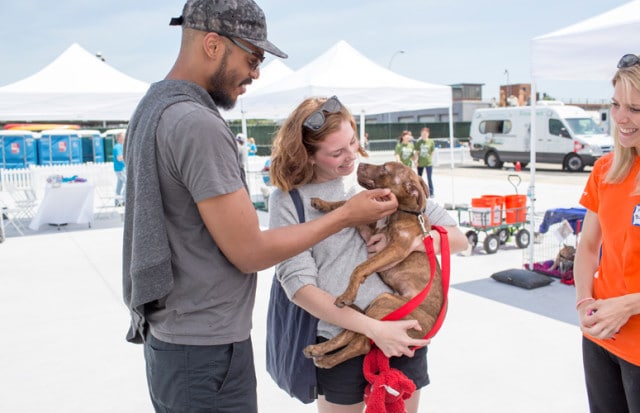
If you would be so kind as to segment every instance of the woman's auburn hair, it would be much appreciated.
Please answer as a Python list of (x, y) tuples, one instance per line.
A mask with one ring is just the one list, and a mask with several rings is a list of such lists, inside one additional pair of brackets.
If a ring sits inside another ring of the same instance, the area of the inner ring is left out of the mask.
[[(272, 184), (285, 193), (310, 182), (314, 179), (314, 169), (309, 158), (316, 153), (320, 144), (328, 135), (337, 131), (345, 120), (349, 121), (355, 135), (357, 131), (357, 126), (355, 120), (346, 107), (342, 106), (340, 111), (335, 113), (323, 112), (325, 123), (320, 129), (315, 131), (302, 126), (306, 119), (326, 102), (327, 98), (306, 98), (289, 116), (275, 134), (271, 154), (270, 176)], [(368, 155), (361, 147), (358, 152), (363, 156)]]

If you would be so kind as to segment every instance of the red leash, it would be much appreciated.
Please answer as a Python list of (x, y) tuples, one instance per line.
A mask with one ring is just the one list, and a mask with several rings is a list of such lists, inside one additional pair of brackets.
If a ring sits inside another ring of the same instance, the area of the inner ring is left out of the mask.
[[(408, 315), (423, 302), (430, 290), (435, 275), (436, 267), (436, 256), (433, 244), (433, 238), (429, 236), (423, 239), (425, 247), (425, 251), (429, 259), (429, 263), (431, 271), (429, 281), (423, 290), (404, 305), (384, 317), (383, 320), (390, 321), (399, 320)], [(442, 283), (444, 298), (443, 305), (432, 329), (425, 335), (425, 339), (432, 338), (438, 331), (442, 325), (445, 317), (448, 298), (448, 293), (450, 281), (450, 252), (447, 232), (442, 226), (432, 226), (432, 228), (439, 232), (441, 237), (442, 279)]]
[[(404, 400), (408, 399), (415, 390), (415, 384), (399, 370), (390, 368), (388, 359), (379, 348), (373, 345), (370, 352), (364, 356), (363, 373), (369, 384), (365, 390), (364, 400), (366, 405), (365, 413), (405, 413)], [(433, 244), (433, 237), (425, 236), (423, 240), (431, 271), (428, 283), (422, 291), (404, 305), (383, 318), (383, 320), (400, 320), (412, 312), (428, 296), (436, 271), (436, 256)], [(447, 233), (443, 227), (437, 226), (431, 227), (440, 233), (441, 243), (443, 300), (443, 305), (433, 327), (423, 338), (428, 339), (432, 337), (438, 332), (444, 321), (448, 299), (448, 293), (450, 281), (450, 251)], [(426, 233), (422, 216), (418, 215), (423, 231)]]

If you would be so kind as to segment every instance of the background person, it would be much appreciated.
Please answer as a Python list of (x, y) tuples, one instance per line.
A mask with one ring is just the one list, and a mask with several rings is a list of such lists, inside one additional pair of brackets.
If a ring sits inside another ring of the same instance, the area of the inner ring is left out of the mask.
[(253, 137), (249, 137), (248, 140), (248, 154), (249, 156), (253, 156), (257, 155), (257, 146)]
[(217, 108), (231, 109), (248, 84), (260, 76), (259, 66), (266, 52), (285, 59), (287, 55), (267, 40), (266, 20), (262, 11), (252, 0), (225, 2), (211, 0), (188, 0), (181, 17), (172, 19), (171, 25), (182, 25), (182, 40), (177, 60), (165, 79), (150, 86), (131, 119), (125, 144), (125, 158), (128, 168), (123, 247), (123, 296), (132, 316), (127, 341), (143, 343), (149, 392), (155, 410), (165, 412), (216, 411), (250, 413), (257, 411), (256, 380), (250, 334), (257, 283), (256, 272), (301, 252), (328, 236), (349, 226), (387, 215), (397, 209), (397, 200), (386, 191), (370, 191), (351, 201), (345, 209), (297, 226), (262, 232), (240, 163), (234, 135)]
[(415, 153), (415, 147), (412, 141), (412, 135), (410, 131), (406, 130), (402, 132), (399, 138), (399, 141), (396, 146), (394, 152), (395, 158), (397, 162), (400, 162), (409, 167), (414, 169), (414, 163), (416, 158)]
[(430, 196), (434, 196), (435, 194), (432, 178), (433, 161), (432, 156), (435, 149), (435, 143), (429, 138), (430, 132), (429, 127), (423, 127), (421, 131), (421, 135), (415, 144), (415, 148), (417, 159), (417, 172), (420, 177), (423, 177), (423, 172), (426, 168), (427, 181), (430, 192)]
[(248, 162), (249, 150), (247, 144), (246, 145), (244, 134), (240, 133), (236, 135), (236, 140), (238, 147), (239, 161), (242, 168), (246, 171), (248, 166)]
[(577, 309), (583, 334), (582, 349), (587, 391), (591, 413), (622, 412), (640, 412), (640, 119), (640, 59), (635, 55), (625, 55), (618, 64), (618, 70), (613, 78), (614, 93), (611, 106), (611, 118), (616, 123), (613, 131), (614, 151), (596, 161), (580, 201), (587, 209), (574, 264), (574, 276), (577, 298)]
[(123, 145), (125, 138), (125, 132), (119, 132), (116, 136), (116, 145), (115, 143), (112, 150), (113, 160), (113, 166), (117, 181), (115, 192), (116, 197), (114, 205), (119, 206), (124, 203), (124, 200), (126, 192), (126, 174), (123, 150)]
[[(270, 228), (277, 228), (294, 224), (298, 221), (296, 210), (288, 191), (296, 187), (302, 198), (307, 219), (319, 219), (323, 214), (310, 206), (311, 196), (334, 201), (347, 199), (364, 189), (356, 183), (355, 171), (359, 154), (366, 155), (358, 141), (355, 121), (348, 110), (335, 97), (328, 99), (309, 98), (303, 101), (285, 121), (276, 136), (273, 146), (271, 169), (272, 182), (277, 188), (270, 196)], [(277, 265), (276, 271), (285, 291), (294, 302), (318, 318), (318, 339), (322, 341), (333, 337), (345, 328), (361, 333), (374, 340), (379, 348), (391, 359), (391, 366), (401, 370), (420, 388), (428, 385), (426, 346), (414, 351), (408, 346), (423, 346), (427, 341), (411, 339), (405, 331), (418, 325), (416, 320), (392, 321), (378, 321), (350, 307), (339, 308), (334, 305), (335, 297), (343, 292), (353, 269), (367, 258), (367, 252), (378, 252), (383, 245), (372, 238), (368, 247), (355, 228), (348, 228), (322, 241), (298, 255)], [(362, 373), (364, 355), (346, 361), (330, 369), (317, 369), (319, 397), (317, 411), (335, 413), (362, 412), (364, 390), (367, 382)], [(451, 253), (467, 249), (467, 240), (448, 213), (433, 202), (428, 202), (427, 214), (432, 224), (445, 226), (449, 234)], [(381, 293), (391, 291), (376, 274), (367, 278), (359, 290), (355, 304), (360, 308), (366, 308), (371, 301)], [(420, 391), (416, 391), (406, 403), (407, 412), (417, 412)], [(435, 251), (439, 253), (440, 235), (433, 231)], [(413, 245), (424, 251), (421, 235)]]

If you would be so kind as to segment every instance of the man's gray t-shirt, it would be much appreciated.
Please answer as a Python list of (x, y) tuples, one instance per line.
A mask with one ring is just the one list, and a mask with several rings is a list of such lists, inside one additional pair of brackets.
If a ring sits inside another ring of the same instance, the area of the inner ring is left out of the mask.
[(235, 138), (218, 112), (192, 102), (182, 102), (168, 107), (161, 117), (157, 132), (156, 151), (158, 172), (174, 273), (174, 287), (167, 296), (147, 308), (151, 311), (147, 316), (152, 334), (160, 340), (176, 344), (195, 345), (215, 345), (241, 341), (249, 338), (257, 283), (256, 274), (244, 274), (229, 262), (210, 235), (200, 216), (196, 203), (206, 199), (234, 192), (246, 188), (245, 178), (239, 164)]

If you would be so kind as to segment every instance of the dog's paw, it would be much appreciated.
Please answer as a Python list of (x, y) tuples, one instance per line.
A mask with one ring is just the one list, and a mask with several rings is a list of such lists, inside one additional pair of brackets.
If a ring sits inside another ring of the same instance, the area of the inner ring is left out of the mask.
[(326, 208), (325, 202), (321, 200), (322, 199), (316, 197), (312, 197), (310, 200), (311, 204), (312, 207), (320, 211), (322, 211), (324, 212)]
[(343, 294), (339, 296), (338, 296), (334, 302), (335, 305), (340, 308), (347, 306), (351, 306), (353, 304), (354, 300), (354, 299), (349, 296), (345, 295), (347, 294)]
[(327, 369), (332, 367), (334, 366), (326, 362), (327, 357), (323, 356), (317, 356), (319, 357), (314, 357), (313, 360), (315, 367), (318, 368)]
[(314, 352), (316, 345), (309, 345), (303, 349), (303, 353), (306, 358), (314, 358)]

